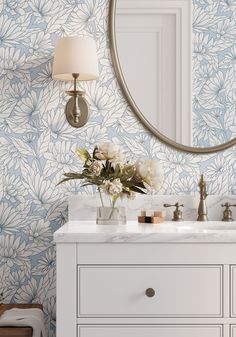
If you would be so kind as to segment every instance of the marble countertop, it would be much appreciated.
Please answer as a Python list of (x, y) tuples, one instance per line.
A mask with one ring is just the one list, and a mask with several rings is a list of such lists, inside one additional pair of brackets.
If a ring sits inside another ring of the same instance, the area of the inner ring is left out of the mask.
[(139, 224), (135, 221), (130, 221), (125, 225), (116, 226), (112, 225), (96, 225), (94, 221), (70, 221), (54, 233), (54, 242), (57, 243), (119, 243), (153, 243), (157, 242), (176, 243), (181, 243), (185, 242), (190, 243), (198, 243), (203, 242), (208, 243), (236, 243), (236, 222), (232, 222), (210, 221), (206, 222), (188, 221), (179, 222), (167, 221), (160, 224)]

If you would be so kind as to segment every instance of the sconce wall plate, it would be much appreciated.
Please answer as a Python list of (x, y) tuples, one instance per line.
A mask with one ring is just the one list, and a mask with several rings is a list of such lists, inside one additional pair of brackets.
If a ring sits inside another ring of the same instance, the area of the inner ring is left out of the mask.
[[(83, 97), (84, 93), (83, 91), (79, 91), (78, 93), (78, 97), (77, 98), (71, 97), (67, 103), (65, 107), (65, 112), (66, 118), (69, 124), (74, 127), (77, 128), (79, 128), (85, 125), (89, 119), (90, 113), (89, 109), (88, 104), (85, 98)], [(72, 112), (73, 110), (74, 103), (74, 99), (77, 99), (78, 105), (80, 112), (82, 112), (79, 118), (78, 122), (75, 122), (74, 117)]]

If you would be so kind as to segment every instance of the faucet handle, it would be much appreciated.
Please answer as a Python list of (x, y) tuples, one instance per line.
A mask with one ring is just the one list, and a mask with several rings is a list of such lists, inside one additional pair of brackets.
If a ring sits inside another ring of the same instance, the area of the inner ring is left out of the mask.
[(173, 205), (169, 204), (163, 204), (164, 207), (176, 207), (176, 208), (173, 213), (173, 216), (172, 221), (183, 221), (182, 215), (182, 211), (178, 208), (183, 207), (184, 207), (184, 204), (179, 204), (178, 202)]
[(229, 202), (225, 202), (227, 203), (221, 205), (222, 207), (226, 207), (223, 213), (223, 217), (222, 221), (228, 222), (233, 221), (232, 215), (232, 211), (231, 211), (230, 207), (236, 207), (236, 205), (234, 204), (230, 204)]

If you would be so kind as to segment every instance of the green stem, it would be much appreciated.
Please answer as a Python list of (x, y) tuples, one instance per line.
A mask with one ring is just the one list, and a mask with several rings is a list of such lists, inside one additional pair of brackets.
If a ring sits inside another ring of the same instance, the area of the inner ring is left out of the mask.
[(114, 207), (114, 203), (113, 202), (112, 197), (109, 197), (111, 207)]
[(102, 207), (104, 207), (104, 204), (101, 191), (99, 187), (98, 189), (101, 201)]
[(111, 206), (112, 208), (109, 218), (110, 220), (113, 214), (115, 209), (115, 205), (116, 199), (110, 198)]
[(113, 214), (115, 209), (114, 204), (112, 206), (111, 212), (109, 218), (110, 220)]

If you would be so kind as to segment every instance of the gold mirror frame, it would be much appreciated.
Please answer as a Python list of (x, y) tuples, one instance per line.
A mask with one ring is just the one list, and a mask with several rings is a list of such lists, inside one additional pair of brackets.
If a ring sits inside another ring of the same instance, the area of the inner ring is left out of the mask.
[(155, 128), (153, 127), (140, 110), (133, 99), (126, 84), (121, 68), (119, 60), (116, 41), (115, 28), (115, 22), (116, 8), (117, 0), (110, 0), (109, 11), (109, 34), (110, 46), (112, 62), (116, 76), (118, 82), (122, 92), (128, 103), (131, 109), (146, 128), (150, 132), (157, 137), (158, 140), (171, 147), (179, 151), (197, 154), (206, 154), (213, 153), (225, 150), (235, 145), (236, 145), (236, 137), (233, 139), (223, 144), (211, 147), (200, 148), (188, 146), (177, 143), (164, 135)]

